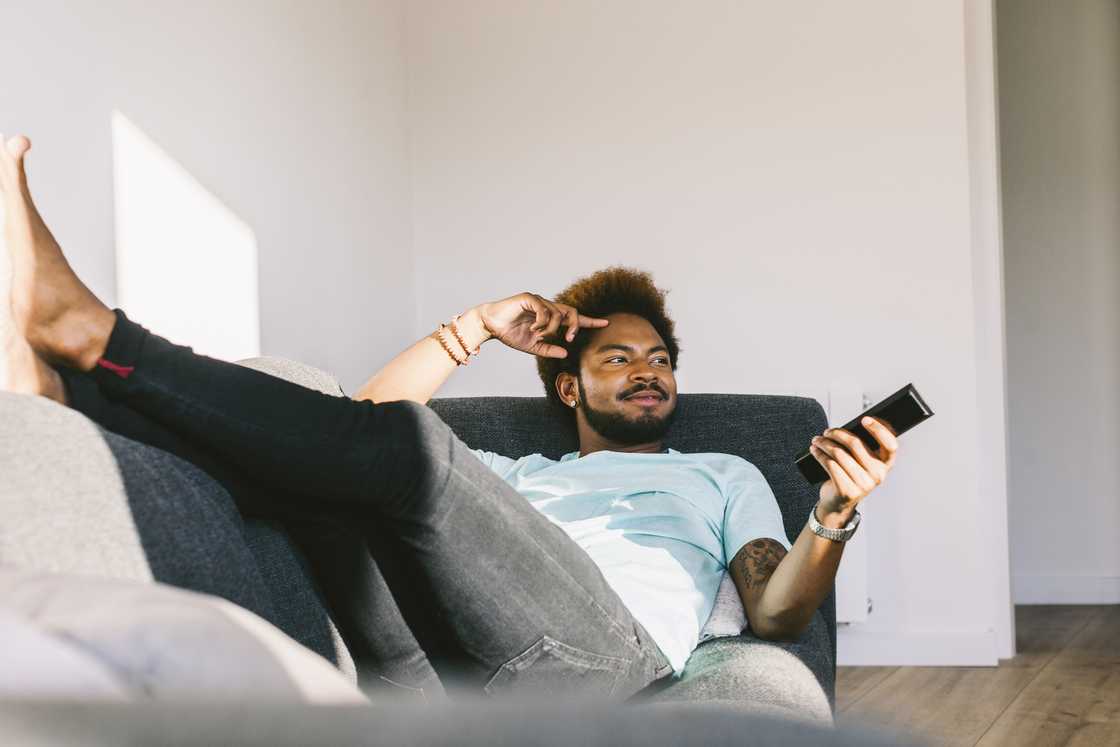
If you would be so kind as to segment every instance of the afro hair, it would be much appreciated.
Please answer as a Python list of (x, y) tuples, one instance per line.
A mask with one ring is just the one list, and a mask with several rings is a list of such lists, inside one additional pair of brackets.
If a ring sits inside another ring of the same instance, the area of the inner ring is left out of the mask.
[[(570, 305), (584, 315), (601, 318), (615, 313), (628, 313), (641, 317), (651, 324), (663, 340), (668, 350), (671, 366), (676, 370), (680, 349), (674, 330), (674, 324), (666, 312), (665, 297), (667, 291), (657, 288), (648, 272), (626, 267), (613, 266), (576, 280), (554, 298), (555, 302)], [(565, 358), (537, 357), (537, 368), (548, 398), (558, 406), (564, 406), (555, 388), (556, 377), (563, 371), (578, 376), (581, 356), (591, 336), (587, 331), (568, 343), (560, 333), (547, 341), (564, 348), (568, 354)]]

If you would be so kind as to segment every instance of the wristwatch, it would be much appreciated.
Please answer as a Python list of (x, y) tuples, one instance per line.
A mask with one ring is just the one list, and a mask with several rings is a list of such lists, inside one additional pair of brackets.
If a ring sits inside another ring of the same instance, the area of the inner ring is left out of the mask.
[(816, 517), (816, 511), (817, 503), (810, 512), (810, 528), (813, 533), (830, 540), (840, 542), (846, 542), (853, 536), (860, 522), (861, 517), (858, 510), (853, 510), (853, 515), (848, 524), (844, 527), (840, 529), (833, 529), (827, 528), (820, 524)]

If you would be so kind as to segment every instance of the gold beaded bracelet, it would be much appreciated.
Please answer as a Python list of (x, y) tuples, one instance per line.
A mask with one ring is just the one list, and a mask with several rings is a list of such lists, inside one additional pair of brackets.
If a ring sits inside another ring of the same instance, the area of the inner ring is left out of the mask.
[(469, 362), (470, 358), (479, 354), (481, 345), (477, 346), (473, 351), (469, 350), (458, 330), (456, 323), (460, 317), (460, 315), (454, 315), (450, 323), (450, 329), (464, 351), (467, 355), (467, 362)]
[[(454, 315), (449, 325), (441, 323), (438, 329), (434, 332), (430, 336), (438, 340), (441, 345), (454, 362), (458, 365), (468, 365), (473, 355), (477, 356), (480, 351), (481, 345), (477, 346), (473, 351), (469, 349), (459, 331), (456, 323), (459, 319), (461, 315)], [(444, 335), (444, 329), (449, 329), (457, 342), (462, 349), (464, 356), (461, 360), (454, 352), (450, 344)]]
[[(455, 355), (447, 341), (444, 337), (443, 332), (447, 325), (441, 323), (440, 327), (430, 335), (436, 339), (451, 358), (457, 365), (463, 365), (469, 362), (469, 355), (466, 359), (461, 360)], [(464, 351), (466, 350), (464, 345)]]

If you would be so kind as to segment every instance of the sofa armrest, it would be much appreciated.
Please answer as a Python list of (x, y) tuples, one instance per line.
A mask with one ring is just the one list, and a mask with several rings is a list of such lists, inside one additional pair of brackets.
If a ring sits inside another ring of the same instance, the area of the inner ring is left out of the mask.
[(798, 720), (827, 724), (833, 723), (830, 696), (834, 689), (834, 670), (826, 622), (818, 611), (803, 635), (796, 642), (775, 642), (759, 639), (748, 632), (738, 636), (716, 638), (700, 644), (692, 653), (680, 678), (668, 677), (653, 684), (633, 698), (637, 702), (718, 701), (740, 710), (761, 714), (776, 714)]
[(83, 415), (43, 398), (0, 392), (0, 512), (6, 519), (0, 523), (0, 565), (47, 571), (75, 572), (151, 581), (152, 577), (136, 525), (130, 512), (122, 476), (103, 432)]
[[(246, 525), (226, 492), (202, 471), (177, 457), (102, 429), (81, 414), (46, 399), (0, 392), (0, 512), (7, 520), (0, 523), (0, 565), (17, 569), (165, 583), (226, 598), (274, 623), (308, 647), (335, 662), (352, 681), (356, 679), (354, 664), (328, 613), (321, 606), (297, 551), (280, 529), (255, 522)], [(312, 367), (277, 358), (258, 358), (240, 364), (337, 397), (344, 394), (332, 376)]]
[(271, 599), (243, 533), (243, 524), (232, 501), (205, 473), (172, 455), (103, 430), (77, 412), (43, 398), (0, 392), (0, 514), (0, 565), (15, 569), (144, 581), (154, 580), (223, 597), (269, 620), (276, 618)]

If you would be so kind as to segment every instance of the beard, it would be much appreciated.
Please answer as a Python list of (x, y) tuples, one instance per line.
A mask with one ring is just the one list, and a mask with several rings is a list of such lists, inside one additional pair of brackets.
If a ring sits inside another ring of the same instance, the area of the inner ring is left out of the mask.
[(586, 400), (583, 405), (583, 413), (590, 428), (604, 438), (616, 443), (628, 445), (641, 444), (661, 440), (667, 433), (675, 417), (676, 406), (662, 417), (648, 412), (632, 419), (621, 412), (594, 409)]

